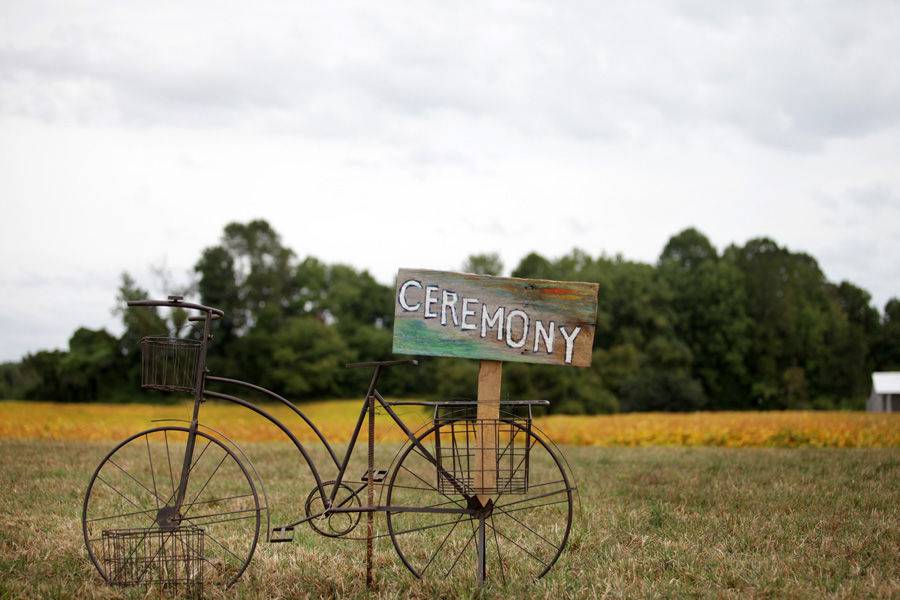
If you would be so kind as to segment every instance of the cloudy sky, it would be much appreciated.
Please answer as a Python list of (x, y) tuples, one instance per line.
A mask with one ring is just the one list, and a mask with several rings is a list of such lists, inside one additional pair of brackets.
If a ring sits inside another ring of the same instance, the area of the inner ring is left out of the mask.
[(150, 265), (164, 265), (182, 282), (203, 247), (214, 244), (227, 221), (267, 218), (296, 252), (367, 268), (386, 283), (398, 267), (458, 268), (469, 253), (498, 250), (509, 268), (531, 249), (554, 257), (576, 247), (652, 262), (670, 235), (693, 224), (720, 246), (764, 235), (816, 257), (831, 280), (849, 279), (871, 291), (879, 308), (900, 286), (900, 2), (596, 2), (464, 3), (57, 2), (3, 0), (0, 14), (0, 360), (16, 359), (28, 351), (63, 346), (77, 325), (116, 328), (110, 312), (119, 275), (127, 269), (146, 287), (157, 286)]

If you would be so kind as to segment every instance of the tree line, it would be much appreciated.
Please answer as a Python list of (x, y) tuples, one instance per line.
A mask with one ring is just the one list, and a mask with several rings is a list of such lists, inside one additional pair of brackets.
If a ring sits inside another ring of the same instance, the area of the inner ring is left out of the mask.
[[(596, 282), (600, 284), (598, 320), (591, 368), (587, 369), (508, 363), (504, 370), (504, 394), (512, 398), (545, 398), (552, 401), (551, 412), (588, 414), (645, 410), (862, 408), (873, 370), (900, 370), (900, 299), (892, 298), (880, 314), (866, 291), (849, 282), (829, 283), (812, 255), (794, 252), (764, 237), (718, 251), (704, 234), (692, 228), (674, 235), (653, 265), (604, 254), (594, 257), (578, 249), (555, 259), (531, 252), (509, 273), (515, 277)], [(251, 381), (296, 400), (356, 396), (364, 392), (368, 373), (344, 368), (347, 362), (385, 359), (391, 354), (394, 288), (379, 283), (367, 271), (296, 255), (265, 220), (227, 224), (219, 244), (204, 249), (194, 267), (192, 285), (176, 290), (227, 313), (217, 325), (209, 357), (210, 371)], [(139, 340), (146, 335), (191, 336), (196, 329), (182, 309), (126, 309), (124, 302), (149, 296), (128, 274), (123, 274), (114, 309), (124, 324), (119, 338), (104, 329), (79, 328), (70, 338), (68, 349), (33, 352), (18, 362), (0, 364), (0, 397), (78, 402), (147, 400), (151, 397), (137, 389), (140, 376)], [(383, 389), (392, 395), (443, 398), (471, 398), (475, 396), (477, 362), (459, 359), (426, 359), (419, 368), (394, 368), (385, 375)], [(496, 254), (470, 255), (462, 271), (500, 275), (504, 267)]]

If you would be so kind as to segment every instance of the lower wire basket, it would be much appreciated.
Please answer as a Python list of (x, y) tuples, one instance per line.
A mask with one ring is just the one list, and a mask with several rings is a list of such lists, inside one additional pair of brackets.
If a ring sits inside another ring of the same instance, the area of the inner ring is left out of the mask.
[(528, 406), (524, 415), (505, 412), (500, 419), (478, 419), (476, 415), (477, 407), (449, 402), (436, 407), (434, 418), (435, 432), (435, 454), (438, 462), (437, 487), (441, 493), (488, 494), (500, 493), (513, 495), (527, 493), (529, 481), (529, 457), (531, 444), (531, 410)]
[(204, 529), (194, 526), (180, 526), (172, 529), (123, 529), (103, 530), (102, 535), (104, 552), (103, 565), (110, 584), (118, 586), (155, 585), (168, 589), (188, 592), (194, 596), (202, 593), (204, 570)]

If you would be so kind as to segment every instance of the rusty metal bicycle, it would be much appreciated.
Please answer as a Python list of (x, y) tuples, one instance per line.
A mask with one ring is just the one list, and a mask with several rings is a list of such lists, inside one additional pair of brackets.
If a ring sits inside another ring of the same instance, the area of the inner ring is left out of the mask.
[[(195, 335), (187, 337), (146, 337), (141, 340), (141, 385), (145, 388), (193, 395), (191, 421), (158, 425), (135, 434), (114, 446), (98, 465), (88, 484), (82, 511), (82, 527), (89, 558), (105, 581), (115, 585), (154, 583), (168, 587), (234, 584), (247, 569), (261, 536), (271, 543), (291, 541), (302, 528), (330, 538), (353, 538), (362, 515), (384, 514), (387, 530), (373, 537), (388, 537), (403, 564), (416, 577), (495, 577), (501, 581), (543, 577), (557, 561), (567, 544), (573, 517), (575, 486), (561, 453), (532, 422), (532, 409), (547, 401), (502, 401), (500, 418), (487, 429), (476, 419), (475, 401), (388, 401), (376, 387), (387, 368), (417, 366), (417, 360), (395, 360), (352, 364), (347, 367), (371, 369), (372, 373), (350, 441), (341, 454), (297, 405), (275, 392), (248, 382), (212, 374), (206, 368), (213, 323), (225, 316), (221, 310), (171, 296), (166, 300), (129, 301), (129, 307), (172, 307), (194, 311)], [(264, 484), (246, 453), (233, 440), (201, 423), (202, 406), (207, 399), (228, 402), (259, 414), (278, 428), (296, 449), (299, 463), (308, 469), (316, 484), (298, 503), (294, 520), (273, 526)], [(309, 451), (289, 427), (263, 406), (246, 400), (227, 388), (248, 391), (285, 406), (309, 427), (323, 447), (334, 476), (327, 479)], [(375, 469), (373, 429), (376, 409), (390, 418), (407, 439), (388, 466)], [(427, 405), (434, 417), (415, 431), (398, 415), (397, 406)], [(368, 420), (368, 467), (362, 475), (349, 473), (349, 464)], [(484, 431), (490, 431), (497, 459), (486, 465), (474, 458), (482, 447)], [(492, 470), (488, 478), (475, 470)]]

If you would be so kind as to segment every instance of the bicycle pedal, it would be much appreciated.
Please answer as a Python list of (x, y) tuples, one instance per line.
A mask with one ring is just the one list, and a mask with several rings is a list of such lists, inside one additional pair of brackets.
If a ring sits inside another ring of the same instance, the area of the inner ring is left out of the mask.
[[(373, 482), (381, 482), (385, 479), (387, 474), (387, 470), (381, 469), (375, 469), (374, 472)], [(369, 471), (367, 470), (360, 479), (360, 481), (365, 482), (369, 482)]]
[(269, 541), (271, 543), (281, 543), (293, 541), (294, 531), (294, 526), (284, 527), (272, 528)]

